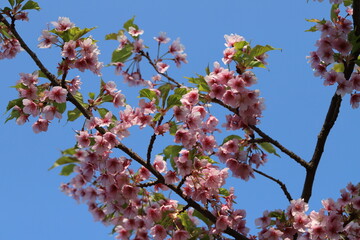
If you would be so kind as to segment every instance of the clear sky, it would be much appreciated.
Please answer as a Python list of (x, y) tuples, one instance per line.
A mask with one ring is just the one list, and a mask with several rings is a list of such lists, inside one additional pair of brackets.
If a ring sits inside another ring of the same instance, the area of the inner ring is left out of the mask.
[[(19, 32), (52, 72), (60, 58), (59, 49), (36, 49), (37, 39), (43, 29), (52, 21), (56, 21), (60, 15), (68, 17), (79, 27), (99, 27), (90, 34), (99, 41), (101, 62), (109, 63), (112, 50), (117, 47), (117, 42), (103, 41), (105, 34), (119, 30), (124, 22), (135, 15), (137, 24), (144, 30), (145, 44), (152, 47), (154, 53), (156, 44), (152, 37), (164, 30), (172, 40), (180, 37), (190, 62), (179, 69), (171, 68), (169, 74), (184, 82), (183, 76), (192, 77), (195, 73), (204, 74), (205, 66), (221, 59), (224, 46), (224, 34), (236, 33), (256, 44), (268, 44), (283, 50), (270, 52), (268, 70), (255, 70), (260, 84), (256, 85), (264, 98), (267, 108), (259, 126), (265, 132), (308, 161), (311, 156), (335, 87), (323, 87), (321, 79), (314, 77), (305, 57), (313, 50), (318, 34), (303, 32), (312, 26), (304, 18), (329, 18), (330, 6), (326, 0), (321, 4), (306, 0), (296, 1), (280, 0), (226, 0), (222, 1), (208, 0), (189, 1), (141, 0), (126, 1), (118, 0), (76, 0), (49, 1), (39, 0), (41, 12), (30, 12), (30, 21), (17, 24)], [(59, 176), (59, 169), (47, 170), (60, 155), (60, 151), (74, 145), (74, 132), (80, 123), (66, 123), (65, 118), (59, 123), (53, 122), (46, 133), (34, 134), (31, 127), (33, 121), (22, 126), (16, 126), (14, 120), (4, 124), (7, 115), (0, 115), (0, 130), (1, 168), (0, 181), (1, 197), (0, 240), (18, 240), (22, 239), (39, 240), (73, 240), (77, 239), (98, 240), (112, 239), (110, 229), (93, 220), (85, 205), (79, 204), (59, 191), (59, 185), (71, 178)], [(358, 127), (360, 111), (351, 109), (347, 95), (343, 102), (339, 118), (328, 140), (316, 180), (310, 209), (320, 208), (320, 200), (329, 197), (338, 198), (340, 189), (350, 182), (358, 183), (360, 164), (358, 153), (360, 128)], [(239, 207), (247, 210), (249, 226), (254, 226), (253, 221), (266, 209), (287, 208), (287, 201), (277, 185), (257, 175), (255, 179), (248, 182), (232, 181), (228, 184), (236, 187)], [(14, 60), (0, 60), (1, 83), (0, 94), (0, 110), (4, 113), (8, 101), (17, 98), (17, 92), (11, 88), (19, 78), (19, 72), (29, 73), (38, 70), (24, 51)], [(300, 197), (303, 182), (304, 170), (283, 154), (281, 158), (270, 156), (269, 162), (261, 170), (285, 182), (294, 198)], [(113, 74), (113, 68), (104, 69), (104, 80), (117, 82), (129, 99), (136, 99), (137, 90), (127, 88), (122, 83), (122, 78)], [(99, 86), (99, 77), (88, 73), (81, 75), (83, 91)], [(127, 139), (129, 146), (140, 151), (143, 146), (139, 144), (140, 134)]]

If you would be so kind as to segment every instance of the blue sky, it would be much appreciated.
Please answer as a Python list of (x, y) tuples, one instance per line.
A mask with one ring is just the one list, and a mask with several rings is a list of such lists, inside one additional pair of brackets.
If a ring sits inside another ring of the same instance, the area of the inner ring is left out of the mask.
[[(183, 76), (192, 77), (195, 73), (204, 74), (205, 66), (221, 59), (224, 46), (224, 34), (236, 33), (256, 44), (268, 44), (283, 50), (270, 52), (268, 70), (255, 70), (260, 84), (256, 85), (265, 99), (266, 109), (259, 128), (305, 159), (310, 159), (320, 129), (335, 88), (322, 86), (322, 81), (314, 76), (305, 58), (314, 47), (318, 34), (303, 32), (311, 26), (304, 18), (328, 18), (330, 5), (325, 0), (322, 4), (304, 0), (292, 2), (291, 7), (288, 0), (256, 0), (194, 1), (184, 0), (180, 2), (160, 0), (147, 1), (97, 0), (64, 1), (38, 1), (43, 10), (30, 12), (30, 23), (18, 23), (18, 29), (31, 48), (35, 50), (48, 68), (53, 71), (60, 57), (59, 49), (44, 50), (36, 49), (38, 37), (47, 24), (61, 16), (69, 17), (78, 27), (99, 27), (90, 34), (99, 41), (101, 62), (109, 63), (112, 50), (118, 46), (115, 41), (103, 41), (104, 35), (119, 30), (124, 22), (135, 15), (137, 24), (145, 31), (144, 38), (155, 54), (155, 41), (151, 38), (164, 30), (172, 40), (180, 37), (190, 62), (179, 69), (171, 68), (169, 74), (184, 82)], [(12, 121), (4, 124), (7, 114), (0, 116), (0, 148), (2, 153), (1, 162), (0, 188), (2, 192), (0, 203), (2, 207), (0, 222), (0, 240), (34, 239), (39, 240), (112, 239), (109, 229), (94, 221), (84, 205), (79, 204), (59, 191), (59, 184), (70, 179), (58, 175), (59, 169), (47, 170), (60, 155), (60, 151), (74, 145), (74, 132), (81, 123), (68, 123), (64, 120), (50, 125), (48, 133), (34, 134), (31, 128), (31, 122), (19, 127)], [(358, 126), (360, 111), (351, 109), (347, 95), (343, 102), (339, 119), (329, 137), (316, 180), (310, 209), (320, 208), (320, 200), (329, 197), (337, 198), (340, 190), (350, 181), (357, 183), (359, 179), (358, 138), (360, 131)], [(247, 209), (249, 226), (253, 227), (253, 221), (266, 209), (286, 208), (287, 200), (276, 185), (258, 175), (256, 179), (248, 182), (232, 181), (228, 184), (237, 188), (239, 208)], [(17, 92), (11, 88), (19, 78), (20, 71), (28, 73), (38, 70), (24, 51), (16, 59), (0, 61), (1, 80), (0, 109), (4, 113), (8, 101), (17, 98)], [(285, 155), (280, 158), (271, 156), (263, 171), (286, 182), (294, 198), (300, 197), (305, 171)], [(117, 82), (129, 99), (136, 99), (137, 90), (125, 88), (121, 78), (113, 74), (113, 69), (104, 69), (104, 80)], [(84, 91), (96, 88), (100, 79), (91, 73), (81, 75)], [(130, 147), (142, 151), (142, 146), (138, 144), (142, 136), (136, 135), (126, 140)]]

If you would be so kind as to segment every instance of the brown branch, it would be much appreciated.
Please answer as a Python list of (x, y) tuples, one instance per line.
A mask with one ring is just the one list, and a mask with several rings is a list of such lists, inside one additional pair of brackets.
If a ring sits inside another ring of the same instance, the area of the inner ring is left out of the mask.
[(293, 199), (288, 191), (286, 186), (283, 182), (278, 179), (276, 179), (267, 174), (266, 174), (263, 172), (256, 169), (253, 169), (254, 171), (255, 172), (273, 181), (278, 184), (284, 193), (287, 198), (289, 202)]
[[(268, 142), (272, 144), (284, 153), (301, 165), (307, 169), (309, 166), (309, 164), (304, 160), (300, 157), (291, 151), (286, 148), (277, 141), (272, 138), (266, 134), (254, 125), (250, 125), (248, 126), (252, 129), (264, 139), (264, 141)], [(220, 105), (226, 108), (230, 111), (234, 113), (234, 114), (238, 114), (238, 113), (237, 109), (231, 107), (225, 104), (221, 101), (217, 99), (213, 98), (211, 101)]]
[[(153, 147), (154, 144), (157, 137), (158, 136), (154, 133), (151, 137), (148, 148), (147, 153), (147, 163), (150, 164), (151, 159), (151, 155)], [(157, 125), (160, 126), (163, 120), (163, 116), (161, 116), (159, 120)]]
[[(342, 100), (341, 96), (335, 93), (332, 99), (324, 122), (321, 130), (317, 138), (317, 142), (311, 161), (309, 162), (310, 166), (307, 170), (306, 176), (304, 184), (301, 198), (303, 198), (305, 202), (308, 202), (312, 194), (312, 190), (315, 178), (316, 172), (322, 156), (327, 138), (329, 134), (337, 119), (339, 113)], [(349, 80), (353, 71), (355, 66), (355, 62), (360, 54), (360, 50), (355, 51), (357, 52), (352, 51), (350, 60), (348, 62), (344, 62), (344, 68), (345, 66), (344, 75), (347, 81)], [(360, 36), (360, 0), (353, 0), (353, 20), (355, 32), (355, 36)]]
[[(192, 199), (187, 197), (182, 191), (182, 190), (171, 184), (166, 184), (163, 176), (159, 172), (154, 169), (152, 165), (148, 163), (143, 159), (136, 153), (122, 143), (120, 143), (115, 147), (121, 150), (125, 153), (131, 158), (146, 168), (158, 179), (157, 181), (167, 186), (183, 199), (190, 206), (201, 213), (204, 216), (214, 223), (216, 222), (217, 218), (209, 211)], [(61, 86), (61, 81), (57, 79), (55, 75), (51, 74), (38, 58), (34, 52), (30, 49), (17, 32), (14, 28), (12, 28), (5, 18), (0, 14), (0, 21), (5, 24), (20, 43), (22, 48), (27, 52), (36, 64), (40, 69), (46, 76), (54, 86)], [(76, 100), (72, 94), (68, 93), (67, 100), (74, 104), (75, 107), (83, 114), (85, 118), (90, 119), (92, 115), (89, 111), (82, 106), (81, 103)], [(224, 232), (228, 234), (236, 239), (241, 240), (251, 240), (246, 237), (233, 229), (228, 227)], [(105, 129), (101, 127), (96, 127), (97, 131), (98, 131), (102, 134), (106, 133)], [(180, 84), (174, 80), (170, 80), (171, 78), (166, 76), (169, 80), (178, 85)], [(149, 58), (150, 62), (152, 60)]]
[(141, 56), (145, 57), (148, 61), (149, 63), (154, 69), (157, 73), (166, 78), (171, 82), (175, 84), (177, 88), (178, 87), (184, 86), (178, 82), (174, 79), (167, 75), (167, 74), (159, 72), (157, 69), (156, 65), (155, 64), (152, 60), (147, 52), (145, 53), (144, 51), (140, 51)]

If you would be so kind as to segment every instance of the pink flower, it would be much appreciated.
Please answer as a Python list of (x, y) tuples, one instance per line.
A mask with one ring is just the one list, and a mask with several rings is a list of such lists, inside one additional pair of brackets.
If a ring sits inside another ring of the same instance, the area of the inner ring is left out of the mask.
[(59, 86), (54, 86), (48, 94), (49, 99), (54, 101), (58, 103), (62, 103), (66, 102), (66, 99), (68, 92), (67, 90)]
[(24, 113), (29, 114), (30, 114), (34, 117), (38, 115), (39, 113), (39, 111), (37, 105), (32, 101), (28, 99), (23, 99), (22, 101), (24, 106), (23, 111)]
[(224, 58), (223, 56), (222, 60), (224, 64), (229, 64), (232, 60), (233, 56), (234, 58), (235, 52), (236, 54), (235, 48), (226, 48), (223, 52)]
[(184, 230), (177, 230), (173, 235), (171, 240), (185, 240), (189, 239), (190, 236), (188, 232)]
[(167, 235), (166, 231), (164, 227), (160, 225), (156, 225), (150, 229), (150, 235), (156, 240), (161, 240), (165, 239)]
[(144, 32), (143, 30), (134, 28), (135, 27), (130, 26), (128, 31), (131, 36), (136, 37), (143, 34)]
[(161, 44), (161, 43), (164, 44), (168, 43), (170, 40), (171, 39), (167, 37), (165, 32), (160, 32), (159, 36), (158, 37), (154, 37), (155, 40)]
[(186, 105), (187, 106), (192, 106), (198, 103), (199, 99), (199, 94), (197, 89), (193, 90), (184, 95), (183, 96), (181, 100), (180, 100), (182, 104)]
[(34, 133), (45, 132), (48, 130), (49, 121), (45, 119), (42, 119), (40, 116), (39, 118), (32, 126), (32, 130), (33, 128)]
[(70, 23), (70, 19), (66, 17), (59, 17), (57, 22), (51, 22), (56, 29), (56, 30), (61, 32), (64, 31), (65, 31), (71, 28), (75, 27), (75, 24), (71, 22)]
[(42, 112), (45, 116), (45, 119), (49, 120), (53, 120), (54, 118), (55, 117), (59, 119), (63, 118), (62, 117), (61, 113), (56, 110), (58, 109), (54, 106), (48, 105), (43, 108)]
[(76, 58), (76, 42), (72, 40), (68, 41), (70, 42), (65, 42), (65, 43), (62, 50), (62, 56), (65, 57), (69, 58), (71, 60)]
[(101, 155), (105, 152), (109, 151), (111, 148), (111, 146), (109, 142), (102, 136), (95, 136), (94, 139), (95, 139), (95, 143), (93, 147), (92, 148), (97, 154)]
[(216, 230), (219, 232), (221, 232), (225, 230), (230, 224), (230, 222), (227, 216), (222, 215), (218, 217), (216, 223)]
[(176, 53), (181, 53), (183, 52), (185, 48), (184, 47), (180, 42), (180, 39), (179, 38), (174, 41), (173, 42), (170, 46), (169, 49), (169, 53), (173, 54), (174, 55), (178, 54)]
[(161, 173), (166, 171), (167, 167), (166, 168), (166, 163), (163, 159), (163, 156), (159, 155), (156, 155), (153, 165), (156, 170)]
[(37, 87), (34, 85), (29, 85), (28, 88), (21, 88), (19, 89), (20, 95), (21, 97), (34, 100), (37, 99), (38, 95), (37, 97)]
[(57, 36), (55, 35), (49, 34), (51, 33), (47, 30), (43, 30), (42, 33), (42, 34), (38, 39), (38, 41), (41, 41), (38, 45), (39, 48), (50, 48), (52, 45), (53, 44), (57, 42), (58, 40)]
[(30, 85), (37, 84), (38, 82), (38, 71), (37, 71), (32, 74), (30, 74), (20, 73), (20, 82), (27, 86), (32, 86)]
[(6, 58), (11, 59), (15, 57), (22, 49), (20, 44), (19, 42), (16, 38), (10, 39), (6, 39), (8, 38), (4, 39), (2, 43), (0, 43), (0, 50), (3, 50), (3, 52), (0, 51), (0, 59), (2, 59)]
[(157, 62), (156, 67), (157, 67), (157, 71), (161, 73), (163, 73), (167, 71), (167, 70), (170, 66), (167, 64), (163, 62)]
[(76, 137), (77, 142), (79, 147), (84, 148), (88, 147), (89, 146), (91, 141), (90, 140), (90, 136), (88, 132), (86, 131), (80, 131)]
[(231, 34), (229, 35), (224, 35), (225, 41), (226, 41), (225, 46), (228, 47), (233, 47), (236, 42), (238, 42), (245, 41), (245, 40), (242, 36), (235, 34)]

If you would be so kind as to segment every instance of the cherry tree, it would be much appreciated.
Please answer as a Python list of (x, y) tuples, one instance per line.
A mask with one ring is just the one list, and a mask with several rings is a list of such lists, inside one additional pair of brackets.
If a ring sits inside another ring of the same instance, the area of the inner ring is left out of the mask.
[[(229, 34), (224, 36), (223, 58), (208, 66), (202, 74), (187, 78), (185, 83), (172, 76), (170, 71), (188, 62), (187, 53), (179, 38), (172, 39), (163, 32), (154, 37), (153, 42), (145, 42), (143, 38), (144, 31), (133, 18), (124, 23), (121, 29), (104, 37), (117, 43), (107, 64), (99, 60), (100, 51), (96, 40), (88, 34), (95, 28), (80, 28), (67, 17), (60, 17), (49, 24), (38, 39), (38, 49), (57, 48), (60, 55), (56, 73), (52, 73), (16, 29), (17, 22), (29, 20), (28, 11), (41, 9), (36, 1), (9, 0), (0, 10), (0, 59), (12, 59), (22, 51), (26, 52), (37, 66), (32, 73), (19, 72), (19, 79), (14, 87), (18, 93), (18, 97), (10, 101), (6, 110), (10, 113), (6, 121), (14, 120), (20, 125), (30, 122), (34, 133), (46, 132), (59, 119), (65, 118), (67, 122), (81, 121), (81, 127), (75, 131), (74, 144), (63, 151), (61, 156), (51, 168), (61, 167), (61, 175), (69, 176), (68, 182), (61, 185), (61, 191), (80, 202), (86, 204), (96, 220), (113, 227), (115, 239), (360, 239), (360, 200), (359, 183), (350, 183), (341, 190), (337, 200), (329, 199), (323, 200), (321, 209), (309, 212), (308, 203), (312, 195), (315, 177), (328, 136), (337, 119), (343, 97), (349, 95), (352, 108), (358, 108), (360, 100), (360, 74), (358, 70), (360, 11), (359, 0), (332, 1), (330, 19), (308, 19), (314, 25), (307, 31), (320, 33), (320, 37), (308, 58), (309, 64), (315, 75), (323, 81), (325, 86), (335, 85), (336, 89), (317, 141), (313, 155), (310, 159), (304, 159), (262, 130), (260, 124), (265, 102), (256, 86), (258, 79), (253, 70), (266, 67), (268, 55), (281, 49), (268, 45), (255, 45), (244, 36)], [(257, 175), (265, 177), (281, 189), (289, 204), (281, 210), (266, 210), (255, 222), (260, 229), (256, 235), (248, 227), (245, 210), (236, 203), (235, 188), (227, 186), (226, 181), (248, 181)], [(289, 158), (306, 171), (301, 196), (294, 196), (288, 189), (286, 183), (262, 171), (262, 166), (281, 154)], [(127, 103), (132, 101), (118, 82), (102, 80), (101, 75), (104, 67), (114, 68), (115, 74), (122, 77), (126, 85), (137, 88), (139, 100), (136, 105)], [(136, 152), (125, 144), (126, 139), (133, 137), (132, 131), (135, 127), (151, 135), (139, 139), (139, 144), (146, 148), (145, 154)], [(101, 79), (100, 88), (87, 93), (81, 91), (82, 82), (81, 74), (85, 72), (90, 72)], [(151, 68), (152, 74), (143, 71), (144, 67)]]

